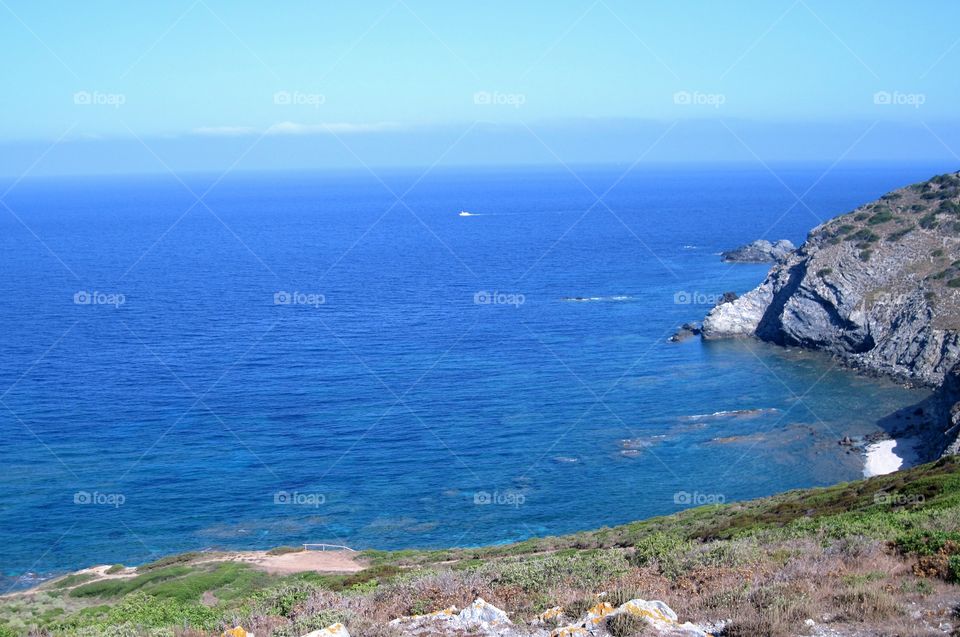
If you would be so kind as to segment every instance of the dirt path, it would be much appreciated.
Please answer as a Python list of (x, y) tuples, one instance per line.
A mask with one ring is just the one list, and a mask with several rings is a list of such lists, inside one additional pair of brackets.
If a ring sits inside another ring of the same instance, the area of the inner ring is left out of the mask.
[(254, 567), (272, 574), (288, 574), (311, 571), (316, 572), (339, 573), (353, 573), (364, 569), (365, 565), (356, 559), (355, 553), (347, 551), (302, 551), (273, 556), (264, 554), (241, 560), (249, 563)]
[[(306, 572), (335, 573), (355, 573), (367, 567), (354, 552), (344, 550), (328, 551), (310, 551), (306, 550), (278, 555), (268, 555), (266, 551), (240, 551), (212, 554), (208, 557), (200, 556), (188, 564), (193, 565), (221, 562), (232, 562), (248, 564), (253, 568), (275, 575), (285, 575)], [(90, 574), (90, 578), (68, 586), (58, 587), (58, 590), (65, 591), (84, 585), (99, 581), (117, 579), (130, 579), (141, 574), (134, 567), (127, 567), (113, 573), (106, 573), (111, 565), (100, 565), (76, 571), (65, 576), (44, 582), (30, 589), (2, 594), (0, 598), (14, 598), (32, 595), (40, 591), (52, 589), (58, 581), (70, 575), (79, 574)]]

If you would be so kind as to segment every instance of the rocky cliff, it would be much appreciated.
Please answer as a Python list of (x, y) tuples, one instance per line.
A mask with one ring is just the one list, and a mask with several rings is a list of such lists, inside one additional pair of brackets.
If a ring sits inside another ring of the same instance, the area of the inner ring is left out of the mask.
[(851, 365), (922, 384), (938, 385), (960, 356), (960, 174), (949, 174), (896, 191), (813, 229), (806, 242), (771, 270), (763, 284), (732, 302), (716, 306), (703, 323), (703, 337), (753, 336), (775, 343), (821, 350), (839, 356)]
[[(942, 175), (889, 193), (877, 200), (831, 220), (812, 230), (805, 243), (772, 268), (762, 284), (734, 301), (715, 306), (703, 322), (702, 337), (709, 339), (750, 336), (774, 343), (824, 351), (840, 358), (846, 365), (920, 385), (939, 386), (936, 396), (941, 413), (949, 415), (960, 397), (960, 332), (960, 173)], [(954, 427), (960, 416), (949, 416), (943, 427)]]

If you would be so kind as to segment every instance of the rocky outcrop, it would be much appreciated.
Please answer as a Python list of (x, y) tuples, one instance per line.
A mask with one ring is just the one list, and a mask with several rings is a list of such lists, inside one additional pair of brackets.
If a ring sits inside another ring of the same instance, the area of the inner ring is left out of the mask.
[(772, 268), (763, 284), (733, 302), (716, 306), (703, 321), (703, 336), (708, 339), (735, 336), (754, 336), (774, 343), (820, 350), (837, 356), (852, 366), (921, 384), (937, 385), (960, 357), (960, 176), (947, 175), (891, 193), (883, 198), (813, 229), (805, 243)]
[(783, 239), (773, 243), (762, 238), (751, 243), (729, 251), (725, 251), (721, 253), (722, 260), (726, 262), (745, 263), (755, 263), (778, 262), (786, 258), (788, 254), (795, 250), (794, 244), (788, 240)]
[(422, 615), (403, 617), (391, 621), (390, 626), (404, 635), (427, 636), (472, 634), (493, 637), (609, 637), (608, 622), (618, 616), (631, 616), (649, 629), (645, 634), (675, 637), (710, 637), (702, 628), (688, 622), (680, 623), (676, 613), (664, 602), (633, 599), (616, 607), (604, 599), (605, 593), (597, 596), (597, 603), (579, 617), (569, 617), (563, 607), (557, 606), (542, 613), (527, 625), (513, 623), (505, 612), (480, 598), (476, 599), (470, 606), (460, 611), (453, 607)]
[[(805, 243), (776, 264), (758, 287), (732, 302), (717, 305), (704, 320), (701, 334), (707, 339), (750, 336), (781, 345), (807, 348), (830, 353), (851, 367), (917, 384), (941, 387), (940, 409), (951, 421), (941, 423), (953, 438), (960, 420), (955, 405), (960, 396), (960, 372), (956, 367), (960, 357), (960, 174), (948, 174), (886, 194), (881, 199), (832, 220), (812, 230)], [(955, 449), (956, 443), (948, 442), (943, 449)]]

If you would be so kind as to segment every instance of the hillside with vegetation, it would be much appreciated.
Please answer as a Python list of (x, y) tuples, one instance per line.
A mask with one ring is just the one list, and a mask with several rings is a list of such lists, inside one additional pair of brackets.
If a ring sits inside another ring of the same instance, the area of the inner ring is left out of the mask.
[[(915, 636), (957, 634), (960, 572), (960, 460), (949, 456), (934, 463), (889, 475), (825, 488), (795, 491), (755, 501), (691, 509), (677, 514), (578, 534), (482, 548), (433, 551), (365, 552), (361, 556), (364, 568), (357, 573), (273, 575), (214, 553), (181, 554), (134, 568), (117, 566), (67, 575), (30, 591), (5, 596), (0, 603), (0, 635), (175, 635), (195, 637), (220, 634), (238, 627), (259, 637), (350, 634), (354, 637), (420, 634), (578, 635), (583, 618), (601, 614), (592, 627), (596, 635), (710, 634), (731, 636), (840, 635)], [(393, 621), (449, 608), (470, 608), (478, 597), (504, 612), (510, 623), (493, 631), (482, 623), (470, 631), (433, 617)], [(660, 600), (678, 613), (677, 632), (659, 630), (641, 617), (603, 615), (623, 603), (636, 600)], [(680, 622), (692, 622), (686, 633), (679, 629)], [(274, 553), (300, 550), (282, 547)]]

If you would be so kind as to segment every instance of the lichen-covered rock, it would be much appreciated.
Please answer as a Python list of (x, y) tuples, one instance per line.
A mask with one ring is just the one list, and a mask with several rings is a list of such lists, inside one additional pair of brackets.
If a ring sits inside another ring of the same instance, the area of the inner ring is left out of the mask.
[(397, 618), (391, 621), (390, 625), (402, 630), (404, 634), (417, 635), (423, 633), (434, 634), (437, 629), (450, 631), (467, 630), (493, 635), (503, 634), (505, 629), (513, 625), (506, 612), (478, 597), (471, 605), (458, 612), (456, 607), (451, 607), (427, 614)]
[(346, 628), (342, 623), (337, 623), (325, 628), (314, 631), (304, 635), (301, 637), (350, 637), (349, 633)]
[(588, 610), (584, 616), (575, 624), (558, 628), (551, 632), (550, 637), (577, 637), (610, 635), (606, 628), (606, 621), (610, 618), (624, 613), (644, 619), (658, 635), (677, 637), (710, 637), (705, 631), (690, 623), (679, 623), (678, 616), (668, 605), (661, 601), (649, 601), (641, 599), (633, 599), (615, 608), (608, 602), (601, 602)]
[(512, 624), (507, 614), (502, 610), (478, 597), (471, 605), (464, 609), (459, 613), (458, 620), (466, 626), (477, 626), (492, 627)]

